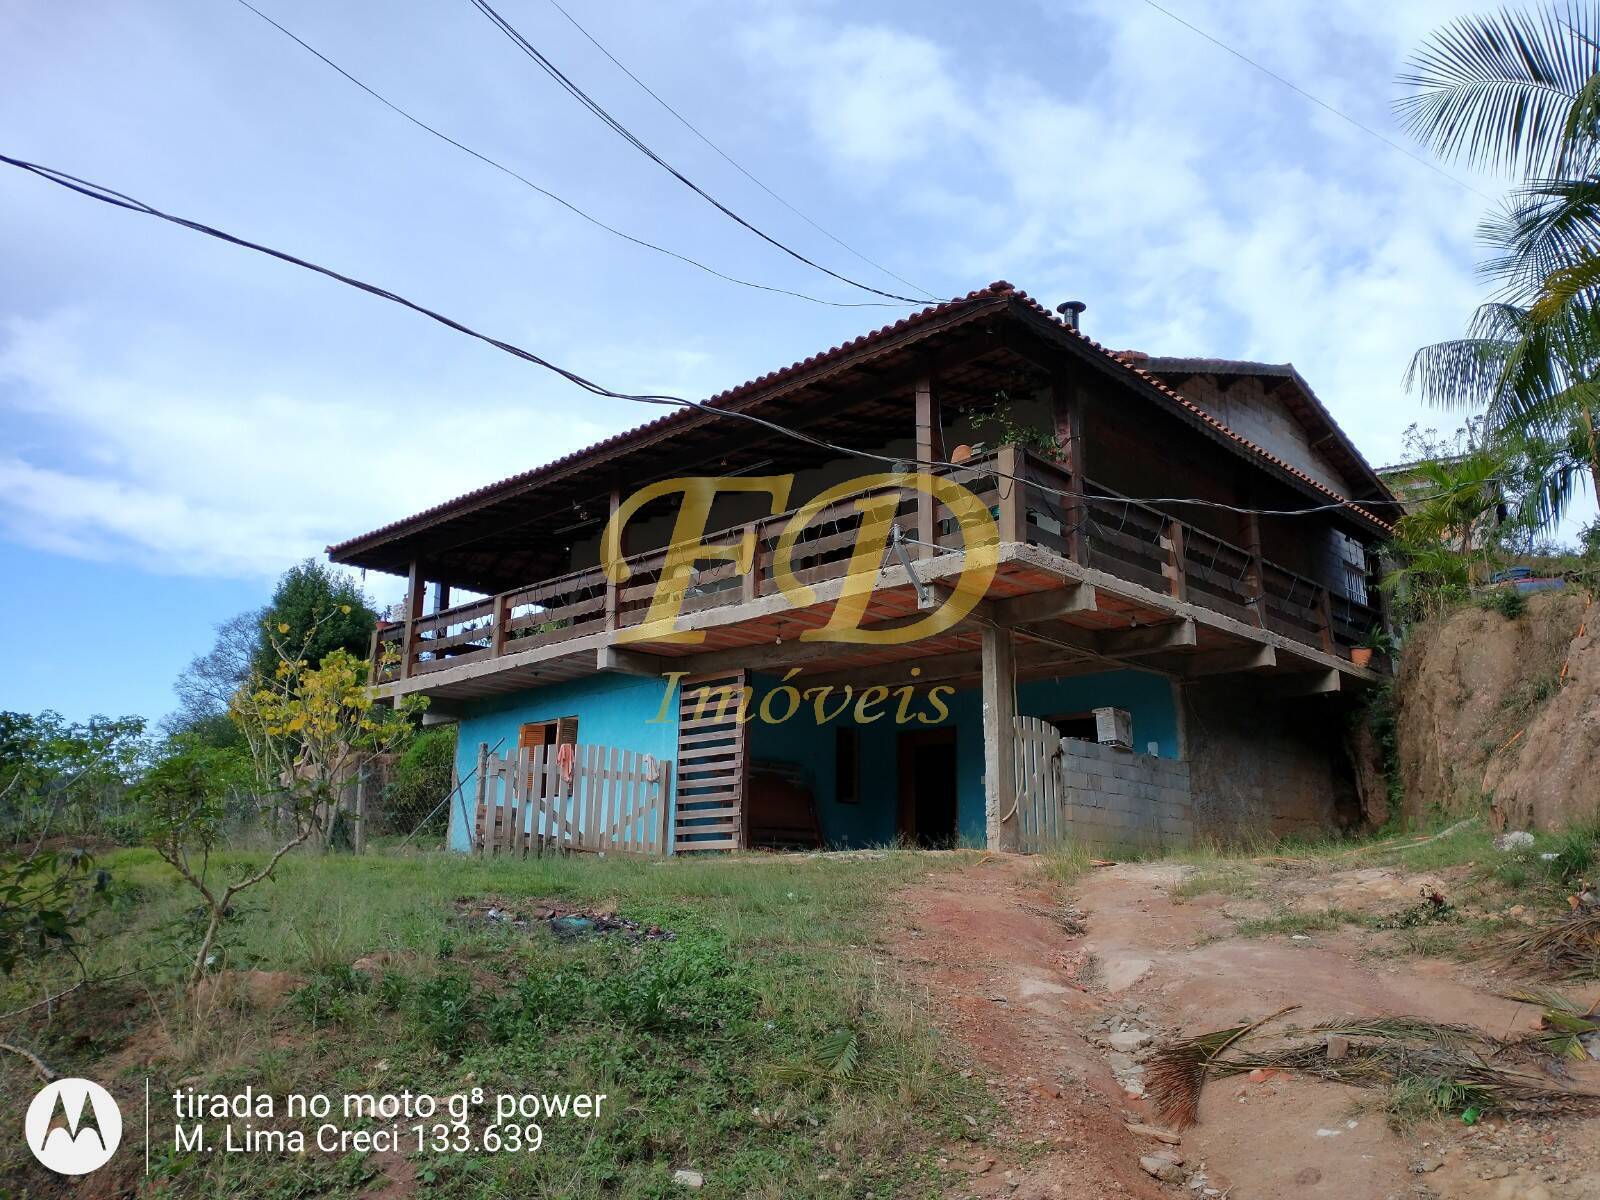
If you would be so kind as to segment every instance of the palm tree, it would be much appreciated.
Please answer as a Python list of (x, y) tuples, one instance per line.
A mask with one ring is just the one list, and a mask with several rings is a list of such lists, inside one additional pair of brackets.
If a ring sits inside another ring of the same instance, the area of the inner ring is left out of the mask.
[(1600, 407), (1600, 40), (1600, 5), (1568, 4), (1534, 12), (1506, 12), (1460, 19), (1436, 32), (1417, 53), (1401, 82), (1412, 90), (1398, 105), (1409, 130), (1438, 154), (1478, 167), (1512, 172), (1521, 179), (1502, 211), (1484, 222), (1479, 235), (1493, 252), (1480, 271), (1499, 286), (1493, 299), (1479, 308), (1466, 338), (1424, 347), (1414, 358), (1407, 376), (1429, 403), (1482, 410), (1491, 437), (1509, 443), (1511, 453), (1547, 469), (1531, 486), (1531, 509), (1547, 527), (1561, 518), (1584, 471), (1600, 483), (1596, 412)]

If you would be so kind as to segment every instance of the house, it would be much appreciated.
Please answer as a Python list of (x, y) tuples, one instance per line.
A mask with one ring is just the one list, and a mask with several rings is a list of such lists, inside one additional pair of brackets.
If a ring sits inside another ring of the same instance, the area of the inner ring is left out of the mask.
[[(1441, 484), (1438, 467), (1451, 474), (1471, 460), (1469, 453), (1451, 453), (1377, 467), (1379, 476), (1400, 502), (1397, 515), (1416, 513), (1430, 496), (1436, 496), (1449, 488)], [(1503, 483), (1498, 479), (1492, 479), (1481, 485), (1493, 502), (1493, 507), (1474, 531), (1472, 537), (1473, 547), (1481, 549), (1493, 543), (1499, 529), (1509, 519), (1509, 508)]]
[(1110, 352), (1078, 331), (1076, 304), (1064, 320), (1003, 281), (915, 315), (562, 458), (329, 548), (333, 561), (408, 577), (405, 617), (375, 634), (373, 681), (379, 696), (428, 695), (432, 717), (461, 723), (451, 842), (554, 839), (662, 852), (760, 846), (973, 843), (1034, 850), (1061, 836), (1108, 848), (1181, 843), (1195, 837), (1325, 831), (1359, 822), (1362, 777), (1344, 750), (1349, 714), (1379, 675), (1352, 662), (1350, 649), (1385, 619), (1368, 578), (1395, 499), (1293, 367)]

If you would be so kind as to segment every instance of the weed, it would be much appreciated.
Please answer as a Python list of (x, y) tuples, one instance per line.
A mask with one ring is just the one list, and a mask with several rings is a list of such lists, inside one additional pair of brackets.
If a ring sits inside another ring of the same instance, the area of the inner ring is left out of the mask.
[(1487, 1088), (1473, 1084), (1458, 1082), (1442, 1076), (1429, 1077), (1405, 1077), (1396, 1080), (1375, 1098), (1358, 1102), (1354, 1111), (1375, 1113), (1384, 1117), (1392, 1130), (1401, 1136), (1410, 1133), (1420, 1125), (1451, 1119), (1470, 1109), (1489, 1107), (1492, 1096)]
[(1479, 594), (1475, 600), (1476, 605), (1484, 610), (1496, 612), (1508, 620), (1514, 620), (1522, 615), (1526, 607), (1526, 598), (1515, 586), (1503, 586)]
[(1045, 878), (1060, 884), (1070, 886), (1091, 869), (1091, 857), (1086, 848), (1076, 843), (1063, 843), (1039, 856), (1039, 871)]
[(1169, 896), (1174, 903), (1180, 903), (1202, 895), (1219, 895), (1239, 897), (1252, 895), (1256, 887), (1254, 879), (1243, 871), (1222, 870), (1218, 871), (1202, 871), (1189, 876), (1169, 889)]
[[(602, 1092), (616, 1099), (616, 1116), (587, 1126), (551, 1124), (539, 1155), (417, 1157), (417, 1180), (441, 1200), (499, 1195), (658, 1197), (671, 1194), (671, 1167), (690, 1164), (706, 1172), (708, 1196), (932, 1195), (941, 1192), (935, 1158), (950, 1144), (979, 1137), (964, 1116), (991, 1126), (991, 1104), (980, 1082), (960, 1077), (926, 1019), (925, 1002), (900, 992), (865, 953), (894, 889), (963, 859), (890, 852), (882, 858), (642, 861), (553, 858), (525, 861), (431, 854), (287, 858), (257, 904), (239, 911), (226, 928), (230, 964), (302, 972), (307, 982), (281, 1012), (227, 1005), (201, 1037), (176, 1001), (166, 1010), (175, 1049), (148, 1066), (157, 1090), (191, 1077), (200, 1091), (242, 1085), (334, 1094), (381, 1086), (448, 1094), (468, 1076), (505, 1092)], [(173, 1133), (158, 1111), (151, 1137), (162, 1194), (169, 1197), (349, 1195), (374, 1163), (162, 1154)], [(106, 864), (134, 897), (122, 913), (101, 915), (83, 945), (89, 971), (106, 976), (160, 958), (160, 931), (194, 907), (151, 853), (140, 850), (107, 855)], [(638, 945), (601, 937), (563, 943), (545, 934), (468, 928), (455, 918), (456, 899), (481, 895), (602, 907), (678, 931), (676, 941)], [(18, 1008), (57, 980), (33, 967), (0, 981), (0, 1005)], [(21, 1142), (0, 1146), (0, 1178), (27, 1180), (42, 1172)], [(0, 1094), (21, 1094), (26, 1066), (0, 1059)], [(227, 853), (213, 859), (218, 871), (247, 871), (261, 856)], [(56, 1056), (94, 1073), (99, 1046)], [(378, 973), (356, 973), (350, 960), (386, 951)], [(778, 1078), (793, 1063), (819, 1068), (824, 1074)], [(828, 1172), (829, 1184), (794, 1186)]]
[(1245, 920), (1237, 923), (1236, 934), (1241, 937), (1304, 934), (1338, 929), (1347, 924), (1368, 925), (1374, 921), (1368, 914), (1336, 908), (1331, 908), (1323, 911), (1307, 912), (1281, 911), (1266, 917)]
[(447, 1054), (456, 1054), (466, 1042), (477, 1004), (471, 982), (461, 973), (446, 971), (420, 984), (413, 994), (413, 1019), (429, 1042), (438, 1050)]

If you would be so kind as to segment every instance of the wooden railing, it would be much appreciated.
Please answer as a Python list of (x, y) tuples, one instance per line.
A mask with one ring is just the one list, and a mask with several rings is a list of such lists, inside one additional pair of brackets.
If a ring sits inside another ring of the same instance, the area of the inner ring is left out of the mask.
[[(1156, 509), (1084, 479), (1078, 487), (1065, 466), (1009, 445), (944, 471), (970, 491), (994, 516), (1003, 542), (1026, 542), (1140, 585), (1332, 651), (1345, 651), (1381, 620), (1380, 612)], [(641, 623), (661, 588), (682, 596), (681, 612), (690, 613), (749, 601), (775, 592), (774, 551), (797, 510), (793, 510), (706, 536), (706, 542), (726, 543), (748, 536), (756, 548), (748, 570), (730, 561), (711, 562), (663, 581), (667, 547), (626, 557), (630, 575), (617, 585), (597, 566), (416, 618), (407, 648), (404, 623), (383, 626), (373, 638), (374, 682), (386, 682)], [(871, 493), (863, 492), (839, 500), (813, 515), (795, 539), (789, 561), (796, 582), (811, 585), (847, 572), (863, 517), (857, 503)], [(894, 489), (900, 494), (895, 513), (915, 558), (955, 552), (963, 547), (962, 532), (942, 504), (912, 489)], [(915, 538), (919, 527), (934, 530), (932, 543)]]

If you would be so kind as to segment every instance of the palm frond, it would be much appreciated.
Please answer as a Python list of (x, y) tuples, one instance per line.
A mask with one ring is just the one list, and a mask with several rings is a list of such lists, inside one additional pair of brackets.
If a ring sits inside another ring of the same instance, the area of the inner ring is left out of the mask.
[(1499, 388), (1505, 365), (1514, 345), (1508, 340), (1483, 337), (1469, 337), (1433, 344), (1416, 351), (1406, 373), (1404, 385), (1407, 390), (1418, 388), (1425, 403), (1439, 407), (1475, 409), (1485, 407), (1493, 398)]
[(1397, 104), (1403, 125), (1438, 155), (1477, 167), (1533, 174), (1547, 169), (1554, 173), (1575, 155), (1587, 129), (1579, 106), (1588, 84), (1600, 69), (1600, 52), (1592, 33), (1598, 22), (1592, 7), (1552, 5), (1542, 11), (1502, 12), (1462, 18), (1437, 31), (1412, 58), (1399, 82), (1413, 90)]
[(823, 1071), (836, 1078), (846, 1078), (854, 1073), (858, 1061), (860, 1044), (857, 1034), (848, 1028), (841, 1028), (826, 1038), (818, 1048), (815, 1057), (816, 1065)]
[(1160, 1115), (1176, 1129), (1186, 1128), (1197, 1120), (1199, 1100), (1210, 1070), (1226, 1050), (1269, 1022), (1294, 1010), (1299, 1006), (1288, 1006), (1253, 1022), (1192, 1037), (1163, 1047), (1150, 1061), (1145, 1078), (1145, 1086)]
[(1515, 300), (1535, 292), (1547, 276), (1600, 245), (1600, 179), (1590, 170), (1575, 178), (1528, 180), (1479, 224), (1478, 240), (1495, 252), (1478, 267), (1479, 275), (1502, 282), (1508, 298)]
[(1493, 1039), (1482, 1030), (1465, 1024), (1434, 1022), (1415, 1017), (1393, 1016), (1346, 1021), (1330, 1021), (1311, 1026), (1309, 1032), (1379, 1040), (1416, 1040), (1452, 1047), (1490, 1043)]

